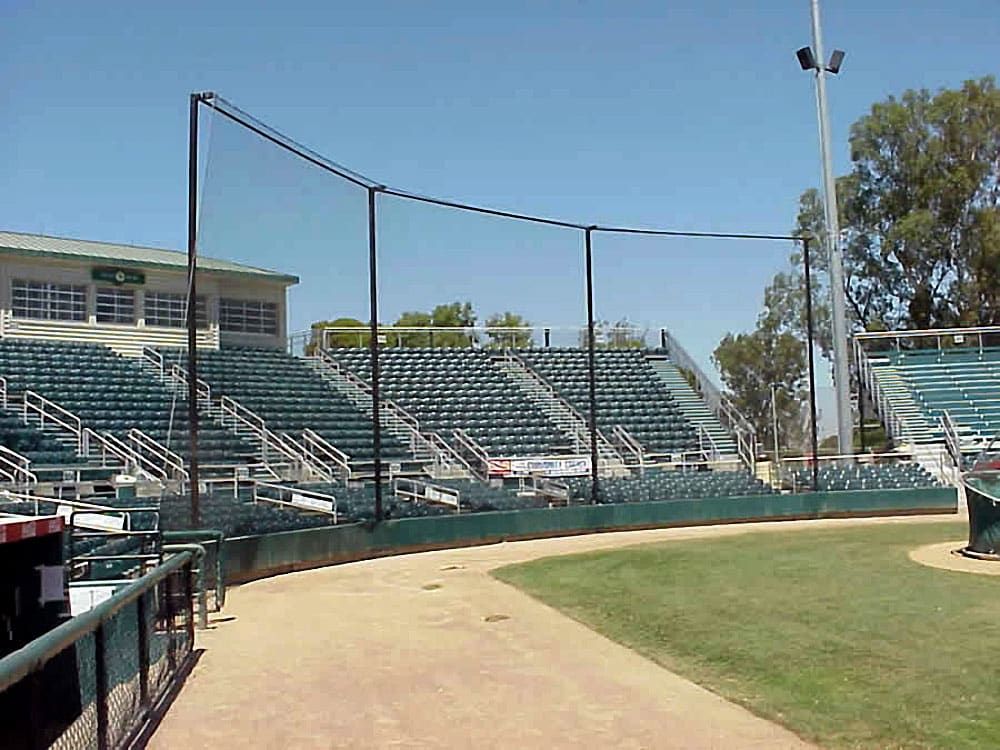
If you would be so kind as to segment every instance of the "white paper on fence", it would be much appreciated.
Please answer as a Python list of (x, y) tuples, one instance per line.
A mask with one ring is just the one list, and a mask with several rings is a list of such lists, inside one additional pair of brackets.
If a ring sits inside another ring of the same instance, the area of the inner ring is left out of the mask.
[(81, 586), (72, 585), (69, 589), (70, 609), (71, 615), (76, 616), (93, 608), (113, 595), (117, 587), (116, 585), (100, 584)]
[(454, 493), (449, 493), (433, 487), (426, 487), (424, 495), (426, 499), (452, 505), (457, 505), (456, 497)]
[(333, 512), (333, 502), (305, 496), (294, 492), (291, 497), (290, 503), (299, 507), (329, 512)]
[(39, 604), (43, 605), (49, 602), (62, 601), (65, 599), (65, 582), (64, 569), (62, 565), (42, 565), (36, 567), (40, 576), (40, 591)]

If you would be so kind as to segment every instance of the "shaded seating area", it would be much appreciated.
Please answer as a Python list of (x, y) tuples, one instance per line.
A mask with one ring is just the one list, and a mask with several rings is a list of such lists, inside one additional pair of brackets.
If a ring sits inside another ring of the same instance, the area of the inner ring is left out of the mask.
[[(669, 388), (647, 360), (642, 350), (628, 350), (598, 350), (595, 355), (596, 395), (597, 406), (596, 423), (601, 431), (610, 436), (615, 426), (623, 426), (650, 454), (677, 454), (700, 449), (695, 427), (682, 413)], [(573, 348), (524, 349), (517, 352), (521, 359), (554, 388), (584, 416), (589, 415), (589, 389), (588, 356), (586, 350)]]
[[(389, 348), (382, 350), (381, 382), (384, 395), (407, 410), (419, 420), (422, 433), (435, 432), (451, 443), (453, 429), (462, 429), (493, 457), (514, 457), (566, 453), (569, 449), (566, 438), (548, 418), (491, 360), (486, 351), (462, 348)], [(333, 357), (367, 381), (372, 379), (367, 351), (362, 349), (341, 348), (328, 351)]]

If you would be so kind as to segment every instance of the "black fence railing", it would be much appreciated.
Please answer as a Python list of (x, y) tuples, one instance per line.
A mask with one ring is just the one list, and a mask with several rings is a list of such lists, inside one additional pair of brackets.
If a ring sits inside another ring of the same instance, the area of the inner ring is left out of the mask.
[(194, 552), (186, 551), (171, 556), (162, 564), (89, 611), (70, 620), (0, 660), (0, 746), (6, 750), (34, 750), (38, 748), (96, 748), (100, 750), (125, 747), (139, 734), (150, 714), (182, 672), (194, 646), (194, 572), (197, 562)]

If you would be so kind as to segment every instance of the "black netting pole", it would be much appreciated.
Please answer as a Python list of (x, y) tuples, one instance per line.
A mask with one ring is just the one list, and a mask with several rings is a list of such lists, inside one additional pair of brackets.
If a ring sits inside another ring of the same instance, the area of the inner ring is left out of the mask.
[(812, 466), (811, 472), (812, 480), (812, 488), (814, 492), (818, 490), (818, 455), (817, 414), (815, 380), (814, 351), (814, 335), (810, 254), (810, 242), (808, 237), (803, 237), (803, 254), (805, 281), (808, 371), (809, 383), (810, 415)]
[(198, 130), (199, 104), (203, 99), (203, 94), (191, 94), (189, 105), (188, 201), (187, 249), (188, 253), (187, 264), (188, 283), (187, 306), (188, 423), (189, 431), (189, 480), (191, 528), (200, 528), (200, 502), (198, 444), (198, 431), (199, 425), (197, 379), (197, 302), (196, 291), (198, 151)]
[(380, 378), (378, 324), (378, 302), (376, 220), (376, 199), (381, 187), (368, 187), (369, 274), (370, 290), (370, 342), (372, 410), (372, 446), (373, 450), (375, 493), (374, 498), (374, 511), (376, 523), (382, 520), (383, 515), (381, 474), (382, 476), (380, 409)]
[(588, 227), (585, 231), (585, 246), (588, 331), (587, 341), (588, 353), (589, 409), (590, 454), (591, 458), (591, 498), (592, 504), (597, 504), (599, 495), (597, 426), (596, 411), (597, 407), (596, 390), (595, 343), (594, 301), (593, 282), (592, 247), (592, 232), (595, 227)]

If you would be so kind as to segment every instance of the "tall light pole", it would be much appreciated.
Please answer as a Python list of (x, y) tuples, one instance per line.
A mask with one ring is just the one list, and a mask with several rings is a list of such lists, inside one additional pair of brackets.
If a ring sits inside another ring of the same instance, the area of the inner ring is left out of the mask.
[(805, 47), (798, 50), (797, 55), (801, 68), (815, 72), (815, 84), (823, 183), (824, 210), (832, 303), (832, 326), (834, 377), (835, 381), (839, 452), (844, 454), (853, 452), (853, 422), (850, 398), (850, 381), (847, 342), (846, 301), (844, 287), (843, 262), (839, 244), (839, 219), (830, 145), (830, 132), (825, 83), (826, 73), (838, 74), (845, 52), (835, 49), (828, 63), (824, 62), (819, 6), (819, 0), (811, 0), (813, 48)]
[(782, 386), (776, 383), (770, 383), (770, 391), (772, 418), (773, 440), (774, 452), (772, 464), (780, 481), (779, 448), (778, 423), (778, 415), (776, 401), (777, 389)]

